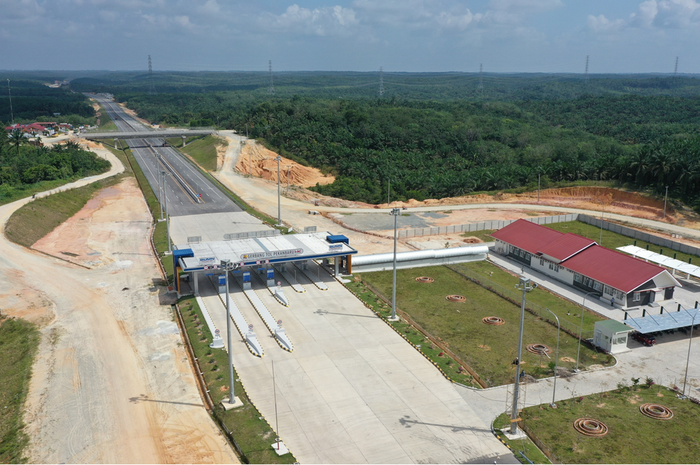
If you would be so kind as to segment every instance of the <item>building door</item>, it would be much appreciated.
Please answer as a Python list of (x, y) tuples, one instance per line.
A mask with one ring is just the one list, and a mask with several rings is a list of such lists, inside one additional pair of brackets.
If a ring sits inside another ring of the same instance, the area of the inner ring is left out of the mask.
[(652, 291), (648, 293), (649, 295), (649, 303), (653, 303), (655, 300), (655, 293), (656, 292)]

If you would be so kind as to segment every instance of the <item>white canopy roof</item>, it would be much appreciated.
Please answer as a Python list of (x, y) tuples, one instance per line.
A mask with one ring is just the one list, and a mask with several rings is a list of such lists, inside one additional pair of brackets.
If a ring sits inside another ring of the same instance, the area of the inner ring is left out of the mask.
[(634, 256), (660, 265), (695, 277), (700, 278), (700, 267), (660, 254), (635, 246), (629, 245), (630, 246), (619, 247), (618, 250)]

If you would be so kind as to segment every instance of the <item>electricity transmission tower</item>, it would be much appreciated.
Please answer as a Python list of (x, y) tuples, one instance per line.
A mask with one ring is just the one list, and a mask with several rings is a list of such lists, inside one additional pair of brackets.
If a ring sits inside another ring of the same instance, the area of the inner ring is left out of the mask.
[(270, 95), (274, 95), (275, 93), (274, 85), (273, 81), (272, 64), (271, 60), (269, 60), (269, 78), (270, 82), (268, 92)]
[(677, 56), (676, 58), (674, 72), (674, 78), (677, 78), (678, 71), (678, 67), (679, 57)]
[(379, 86), (378, 95), (381, 96), (384, 94), (383, 75), (383, 69), (384, 68), (380, 67), (379, 76)]
[(584, 78), (587, 82), (589, 78), (588, 72), (589, 68), (589, 55), (587, 55), (586, 58), (585, 71)]
[(480, 64), (479, 79), (478, 90), (482, 95), (483, 93), (483, 64)]
[(153, 77), (152, 64), (151, 55), (148, 55), (148, 62), (149, 82), (149, 94), (153, 95), (157, 92), (155, 92), (155, 88), (153, 82)]

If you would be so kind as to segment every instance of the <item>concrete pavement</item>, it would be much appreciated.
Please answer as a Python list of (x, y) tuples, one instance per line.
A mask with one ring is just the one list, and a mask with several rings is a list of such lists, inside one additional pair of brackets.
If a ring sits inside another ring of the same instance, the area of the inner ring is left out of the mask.
[[(254, 284), (258, 294), (276, 318), (282, 319), (287, 335), (295, 346), (292, 353), (281, 350), (236, 286), (231, 286), (232, 298), (248, 321), (252, 322), (265, 351), (263, 358), (252, 357), (236, 333), (232, 349), (235, 368), (247, 391), (263, 415), (274, 425), (276, 409), (279, 417), (278, 434), (301, 463), (391, 463), (516, 462), (510, 451), (490, 433), (490, 420), (482, 421), (480, 401), (466, 403), (457, 386), (445, 379), (433, 365), (336, 281), (326, 274), (324, 279), (330, 290), (321, 292), (299, 274), (300, 282), (308, 291), (302, 294), (287, 290), (290, 306), (284, 308), (264, 289)], [(200, 287), (208, 309), (218, 328), (225, 329), (225, 309), (210, 283)], [(274, 404), (272, 366), (273, 361), (277, 391), (277, 405)]]

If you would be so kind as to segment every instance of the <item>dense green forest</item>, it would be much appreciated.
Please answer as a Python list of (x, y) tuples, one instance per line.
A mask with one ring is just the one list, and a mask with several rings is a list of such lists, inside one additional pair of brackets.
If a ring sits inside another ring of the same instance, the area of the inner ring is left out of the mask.
[(671, 194), (700, 207), (700, 78), (641, 75), (582, 76), (552, 75), (485, 75), (457, 73), (384, 73), (384, 96), (377, 96), (378, 73), (275, 73), (275, 95), (268, 94), (269, 76), (264, 73), (158, 73), (152, 76), (157, 95), (146, 93), (151, 83), (147, 74), (115, 73), (74, 81), (73, 85), (86, 90), (110, 91), (145, 118), (160, 124), (221, 127), (245, 132), (292, 159), (337, 175), (334, 184), (314, 188), (321, 193), (374, 203), (384, 202), (390, 182), (392, 199), (424, 198), (462, 195), (474, 192), (535, 187), (539, 174), (544, 184), (585, 181), (607, 181), (661, 194), (667, 184)]
[(25, 144), (25, 139), (18, 131), (14, 131), (9, 138), (0, 138), (0, 199), (16, 197), (16, 191), (29, 189), (32, 185), (44, 181), (69, 180), (104, 172), (110, 167), (109, 162), (88, 151), (84, 150), (76, 143), (55, 144), (50, 147), (37, 147)]
[[(37, 121), (57, 121), (73, 124), (93, 124), (95, 120), (95, 112), (87, 98), (80, 93), (75, 93), (64, 87), (60, 88), (50, 88), (39, 82), (28, 80), (11, 80), (8, 85), (7, 80), (1, 80), (5, 92), (0, 92), (0, 121), (9, 125), (14, 118), (14, 123), (25, 123)], [(60, 112), (60, 116), (53, 115)]]

